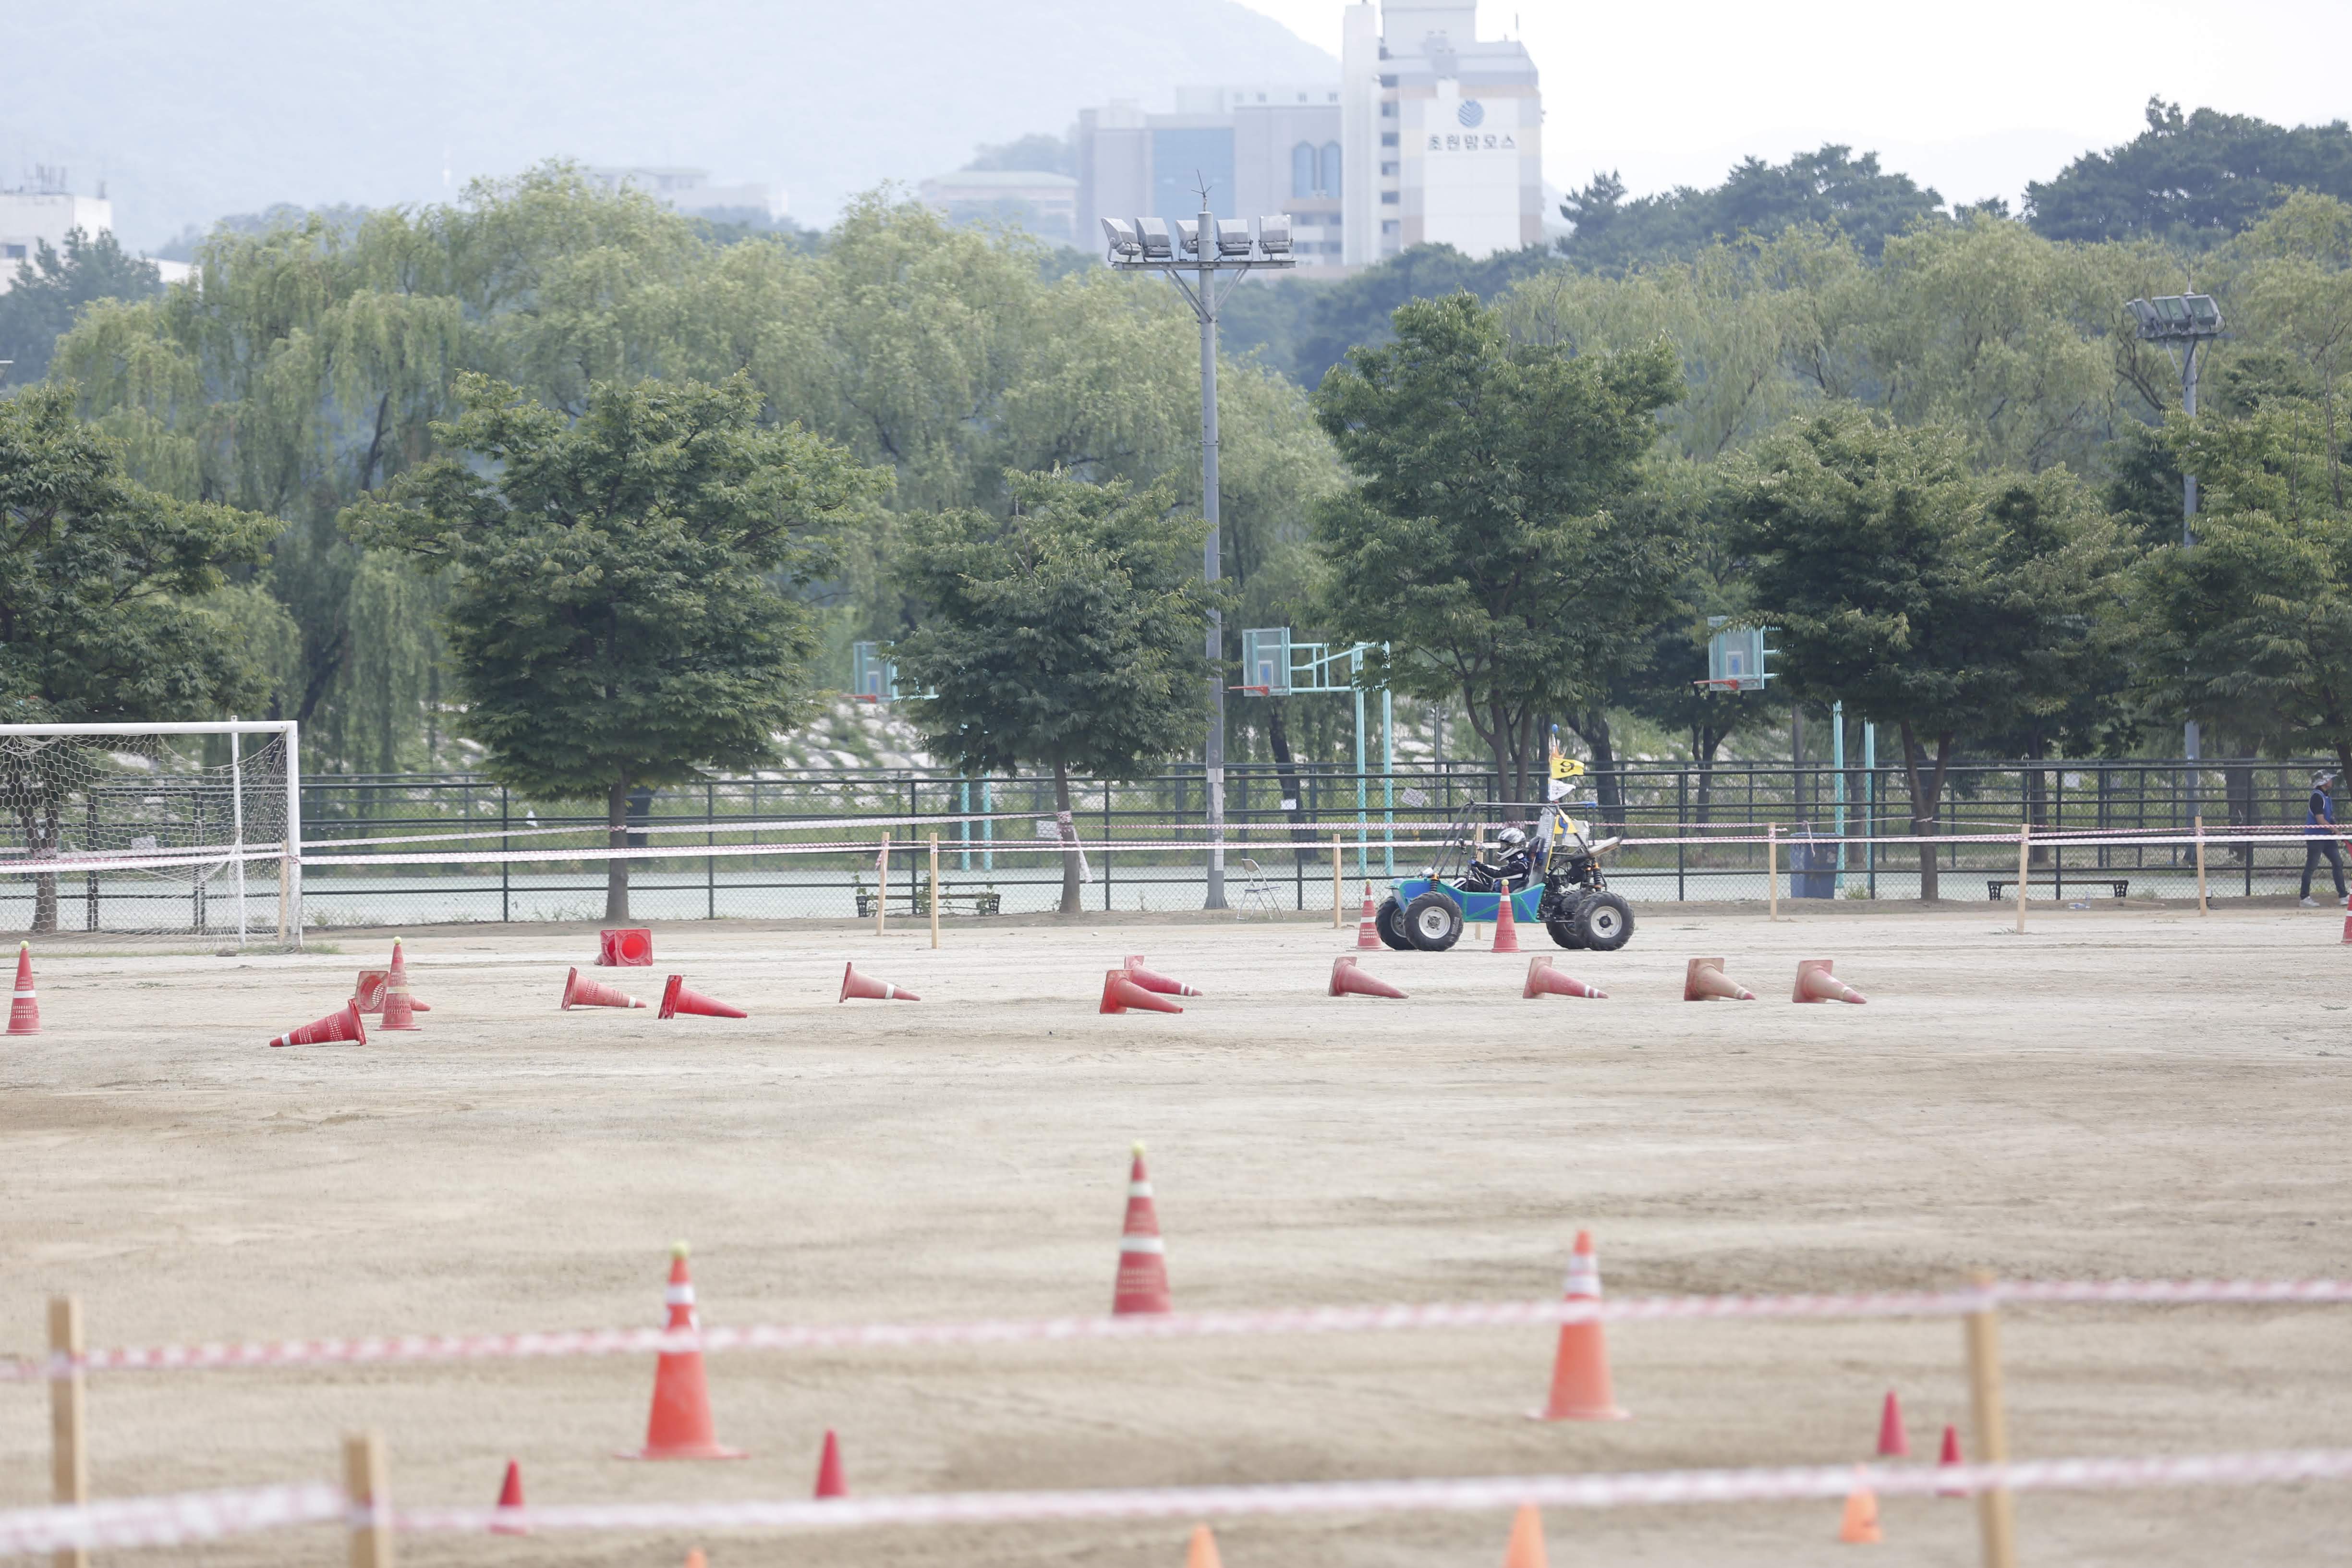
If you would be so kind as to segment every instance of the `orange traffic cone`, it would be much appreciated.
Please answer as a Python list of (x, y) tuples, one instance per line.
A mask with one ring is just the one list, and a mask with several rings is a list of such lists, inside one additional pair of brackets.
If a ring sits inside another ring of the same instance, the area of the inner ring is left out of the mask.
[(595, 961), (595, 966), (651, 966), (653, 962), (651, 933), (647, 928), (624, 928), (600, 931), (600, 954)]
[(2346, 904), (2346, 918), (2342, 939), (2344, 944), (2352, 944), (2352, 894), (2347, 894)]
[(382, 969), (363, 969), (358, 973), (353, 1002), (363, 1015), (380, 1015), (383, 1009), (384, 992), (389, 972)]
[(707, 1557), (702, 1548), (697, 1547), (689, 1550), (684, 1562), (683, 1568), (708, 1568)]
[(1881, 1458), (1909, 1458), (1910, 1450), (1896, 1393), (1889, 1389), (1884, 1401), (1875, 1456)]
[(392, 960), (385, 984), (382, 1028), (390, 1031), (412, 1031), (419, 1028), (414, 1019), (414, 999), (410, 992), (400, 940), (395, 937)]
[(1180, 1015), (1183, 1010), (1181, 1006), (1147, 989), (1130, 978), (1128, 971), (1122, 968), (1107, 971), (1098, 1012), (1103, 1015), (1122, 1014), (1131, 1010), (1144, 1010)]
[(1555, 969), (1553, 957), (1540, 955), (1531, 959), (1522, 994), (1523, 1000), (1549, 994), (1594, 999), (1605, 999), (1607, 993)]
[[(1958, 1468), (1963, 1462), (1959, 1439), (1956, 1426), (1948, 1424), (1944, 1427), (1938, 1463), (1938, 1469)], [(1938, 1488), (1937, 1495), (1943, 1497), (1964, 1497), (1969, 1494), (1963, 1489), (1951, 1489)]]
[(1836, 1001), (1855, 1004), (1866, 1003), (1866, 999), (1861, 993), (1835, 978), (1832, 972), (1833, 960), (1800, 960), (1791, 1001), (1798, 1003), (1815, 1003)]
[(1498, 891), (1497, 908), (1490, 952), (1517, 953), (1520, 950), (1517, 942), (1514, 897), (1507, 890)]
[[(663, 1352), (659, 1357), (645, 1448), (621, 1458), (649, 1459), (728, 1459), (744, 1458), (743, 1452), (718, 1445), (709, 1400), (702, 1352), (694, 1351)], [(667, 1331), (698, 1329), (694, 1290), (688, 1267), (688, 1246), (683, 1241), (673, 1246), (673, 1263), (665, 1297), (667, 1309)]]
[(1858, 1472), (1855, 1489), (1847, 1496), (1838, 1539), (1842, 1543), (1857, 1544), (1883, 1543), (1884, 1539), (1880, 1524), (1878, 1504), (1874, 1493), (1860, 1478)]
[(1194, 1528), (1188, 1543), (1186, 1568), (1222, 1568), (1221, 1557), (1213, 1533), (1206, 1524), (1198, 1524)]
[[(1561, 1324), (1548, 1405), (1535, 1418), (1545, 1420), (1619, 1420), (1630, 1415), (1614, 1402), (1601, 1322), (1595, 1320)], [(1570, 1262), (1563, 1297), (1568, 1300), (1600, 1300), (1601, 1289), (1596, 1255), (1590, 1231), (1579, 1230)]]
[(1405, 1000), (1407, 994), (1390, 984), (1361, 970), (1353, 956), (1343, 956), (1335, 960), (1327, 994), (1337, 998), (1352, 994)]
[(1516, 1511), (1503, 1562), (1503, 1568), (1547, 1568), (1547, 1555), (1538, 1510), (1534, 1504), (1521, 1504)]
[(1203, 994), (1194, 988), (1159, 973), (1146, 967), (1142, 955), (1129, 955), (1125, 962), (1126, 973), (1132, 982), (1147, 990), (1157, 994), (1187, 996), (1198, 996)]
[(561, 1010), (569, 1010), (575, 1006), (591, 1006), (629, 1008), (643, 1008), (646, 1004), (593, 978), (583, 979), (574, 967), (569, 970), (560, 1005)]
[(859, 974), (852, 963), (845, 966), (844, 981), (837, 1004), (855, 998), (919, 1002), (922, 999), (915, 994), (887, 983), (879, 982)]
[(1152, 1188), (1144, 1162), (1144, 1145), (1139, 1141), (1133, 1145), (1128, 1202), (1121, 1238), (1112, 1310), (1114, 1315), (1162, 1314), (1173, 1310), (1164, 1258), (1164, 1243), (1158, 1225)]
[(273, 1047), (347, 1041), (362, 1045), (367, 1043), (363, 1022), (353, 1001), (348, 1001), (338, 1012), (269, 1040), (268, 1045)]
[(1364, 894), (1359, 929), (1357, 947), (1359, 951), (1376, 951), (1384, 946), (1378, 933), (1376, 907), (1370, 882), (1364, 883)]
[(39, 1017), (28, 943), (21, 942), (7, 1031), (8, 1036), (32, 1036), (40, 1033)]
[(848, 1496), (836, 1433), (829, 1428), (825, 1433), (813, 1496), (817, 1499), (840, 1498)]
[(668, 1019), (684, 1015), (742, 1019), (749, 1016), (744, 1011), (717, 1001), (684, 986), (682, 975), (674, 974), (668, 977), (657, 1015), (658, 1018)]
[[(495, 1508), (499, 1514), (510, 1515), (520, 1511), (525, 1506), (519, 1463), (509, 1458)], [(488, 1528), (491, 1533), (520, 1535), (529, 1533), (528, 1528), (507, 1520), (495, 1520)]]
[[(404, 963), (402, 959), (400, 939), (395, 938), (394, 956), (391, 968), (387, 973), (387, 984), (393, 977), (405, 981), (407, 977)], [(411, 1006), (414, 1012), (425, 1013), (433, 1010), (427, 1003), (415, 996), (412, 985), (411, 990)]]
[(1729, 979), (1723, 972), (1724, 960), (1720, 958), (1695, 958), (1688, 961), (1684, 1001), (1690, 1002), (1716, 999), (1755, 1000), (1754, 994)]

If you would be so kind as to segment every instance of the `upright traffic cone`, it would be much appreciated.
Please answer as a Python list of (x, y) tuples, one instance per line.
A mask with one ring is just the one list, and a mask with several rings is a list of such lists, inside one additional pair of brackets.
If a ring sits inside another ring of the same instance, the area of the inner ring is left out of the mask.
[(1843, 1543), (1856, 1544), (1884, 1543), (1877, 1500), (1874, 1493), (1861, 1478), (1858, 1472), (1855, 1488), (1846, 1498), (1838, 1540)]
[(8, 1036), (32, 1036), (40, 1033), (40, 1024), (28, 942), (21, 942), (7, 1031)]
[[(519, 1464), (510, 1458), (508, 1463), (499, 1494), (495, 1507), (499, 1515), (510, 1515), (520, 1512), (525, 1506)], [(520, 1535), (529, 1533), (527, 1527), (505, 1519), (495, 1519), (488, 1528), (491, 1533)]]
[(1555, 969), (1553, 957), (1539, 955), (1531, 959), (1522, 993), (1523, 1000), (1551, 994), (1593, 999), (1605, 999), (1607, 993)]
[[(1601, 1321), (1592, 1320), (1561, 1324), (1549, 1399), (1546, 1407), (1535, 1416), (1543, 1420), (1620, 1420), (1630, 1415), (1614, 1402)], [(1590, 1231), (1578, 1231), (1564, 1286), (1565, 1300), (1600, 1300), (1601, 1289), (1596, 1255)]]
[(1164, 1242), (1158, 1225), (1152, 1188), (1145, 1164), (1143, 1143), (1133, 1144), (1128, 1201), (1121, 1238), (1112, 1310), (1114, 1315), (1164, 1314), (1173, 1310), (1164, 1258)]
[(348, 1001), (341, 1009), (322, 1018), (269, 1040), (268, 1045), (273, 1047), (347, 1041), (362, 1045), (367, 1043), (363, 1022), (353, 1001)]
[(1376, 951), (1384, 946), (1378, 933), (1377, 912), (1371, 885), (1368, 880), (1364, 885), (1364, 893), (1358, 935), (1357, 947), (1359, 951)]
[(749, 1016), (744, 1011), (717, 1001), (684, 986), (682, 975), (674, 974), (668, 977), (657, 1015), (658, 1019), (670, 1019), (681, 1015), (711, 1016), (740, 1019)]
[(1517, 953), (1519, 950), (1513, 896), (1506, 889), (1498, 892), (1497, 908), (1490, 952)]
[(1407, 994), (1391, 984), (1361, 970), (1353, 956), (1343, 956), (1335, 960), (1327, 994), (1335, 997), (1360, 995), (1405, 1000)]
[(388, 1031), (413, 1031), (418, 1027), (413, 1017), (413, 997), (410, 992), (400, 941), (395, 937), (392, 960), (385, 984), (383, 1020), (380, 1026)]
[[(1938, 1470), (1958, 1468), (1964, 1463), (1957, 1426), (1948, 1424), (1944, 1426), (1938, 1462)], [(1942, 1497), (1964, 1497), (1969, 1494), (1962, 1488), (1939, 1488), (1936, 1495)]]
[(1532, 1503), (1523, 1503), (1516, 1510), (1503, 1561), (1503, 1568), (1547, 1568), (1547, 1555), (1538, 1510)]
[(1880, 1458), (1908, 1458), (1911, 1453), (1896, 1393), (1890, 1389), (1885, 1396), (1877, 1442), (1876, 1456)]
[(569, 1010), (575, 1006), (645, 1008), (644, 1002), (610, 985), (592, 978), (583, 980), (574, 966), (569, 970), (560, 1005), (560, 1010)]
[(829, 1428), (825, 1431), (813, 1496), (817, 1499), (841, 1498), (848, 1496), (836, 1433)]
[(690, 1548), (681, 1568), (708, 1568), (708, 1563), (706, 1554), (701, 1547)]
[(844, 1003), (854, 998), (920, 1002), (920, 997), (915, 994), (887, 983), (879, 982), (860, 974), (855, 970), (854, 962), (845, 965), (845, 977), (837, 1003)]
[(2352, 944), (2352, 894), (2347, 894), (2346, 904), (2346, 919), (2341, 941), (2346, 944)]
[(1125, 968), (1129, 979), (1146, 990), (1156, 994), (1186, 996), (1198, 996), (1203, 994), (1194, 988), (1157, 973), (1147, 967), (1141, 955), (1129, 955), (1125, 962)]
[[(386, 972), (386, 984), (394, 978), (406, 982), (407, 975), (401, 950), (401, 939), (395, 937), (393, 958), (390, 968)], [(410, 1004), (413, 1010), (419, 1013), (431, 1012), (432, 1008), (423, 1000), (415, 997), (412, 984), (411, 989)], [(362, 1011), (369, 1010), (362, 1006)]]
[[(660, 1353), (644, 1449), (621, 1458), (649, 1459), (729, 1459), (745, 1457), (741, 1452), (717, 1444), (701, 1351), (695, 1350)], [(694, 1289), (688, 1267), (688, 1246), (681, 1241), (673, 1247), (673, 1263), (665, 1297), (669, 1331), (699, 1328)]]
[(1107, 971), (1098, 1010), (1103, 1015), (1124, 1014), (1131, 1009), (1180, 1014), (1184, 1010), (1181, 1006), (1145, 988), (1131, 978), (1125, 968)]
[(1222, 1568), (1221, 1557), (1213, 1533), (1206, 1524), (1196, 1524), (1188, 1542), (1186, 1568)]
[(1720, 998), (1744, 1001), (1756, 1000), (1754, 994), (1732, 981), (1724, 973), (1724, 960), (1720, 958), (1695, 958), (1688, 961), (1684, 1000), (1687, 1002), (1703, 1001)]
[(1799, 961), (1791, 1001), (1798, 1003), (1816, 1003), (1834, 1001), (1863, 1005), (1867, 1000), (1860, 992), (1835, 978), (1832, 971), (1833, 961), (1826, 959)]

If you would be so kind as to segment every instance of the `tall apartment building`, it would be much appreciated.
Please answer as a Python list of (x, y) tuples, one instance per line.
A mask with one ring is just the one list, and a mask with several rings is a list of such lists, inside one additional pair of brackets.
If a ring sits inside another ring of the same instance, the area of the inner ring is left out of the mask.
[(1518, 41), (1476, 37), (1476, 0), (1360, 0), (1345, 7), (1341, 77), (1337, 82), (1181, 89), (1171, 112), (1153, 112), (1130, 100), (1081, 112), (1077, 135), (1079, 243), (1092, 244), (1102, 216), (1190, 217), (1199, 210), (1198, 184), (1207, 182), (1220, 216), (1290, 215), (1300, 273), (1372, 264), (1415, 243), (1447, 243), (1475, 258), (1543, 240), (1539, 85), (1534, 63)]

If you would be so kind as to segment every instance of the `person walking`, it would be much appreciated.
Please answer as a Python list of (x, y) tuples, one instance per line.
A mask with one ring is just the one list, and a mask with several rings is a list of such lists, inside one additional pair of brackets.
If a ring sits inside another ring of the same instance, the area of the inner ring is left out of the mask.
[(2324, 855), (2330, 864), (2337, 900), (2347, 900), (2345, 864), (2338, 845), (2329, 791), (2336, 777), (2331, 771), (2314, 774), (2306, 812), (2306, 854), (2301, 882), (2301, 907), (2320, 907), (2311, 896), (2313, 875)]

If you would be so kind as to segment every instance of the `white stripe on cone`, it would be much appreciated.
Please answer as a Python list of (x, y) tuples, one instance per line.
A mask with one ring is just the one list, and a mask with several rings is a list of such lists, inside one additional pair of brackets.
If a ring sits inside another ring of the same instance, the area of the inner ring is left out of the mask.
[(1119, 1249), (1123, 1253), (1164, 1254), (1164, 1239), (1160, 1237), (1121, 1237)]
[(1151, 1183), (1147, 1182), (1130, 1182), (1128, 1194), (1131, 1197), (1150, 1197), (1154, 1195)]
[(1572, 1257), (1567, 1272), (1565, 1295), (1598, 1299), (1601, 1293), (1600, 1276), (1596, 1262), (1586, 1256)]
[(680, 1285), (671, 1285), (666, 1288), (665, 1301), (666, 1305), (693, 1305), (696, 1300), (694, 1287), (690, 1283)]

